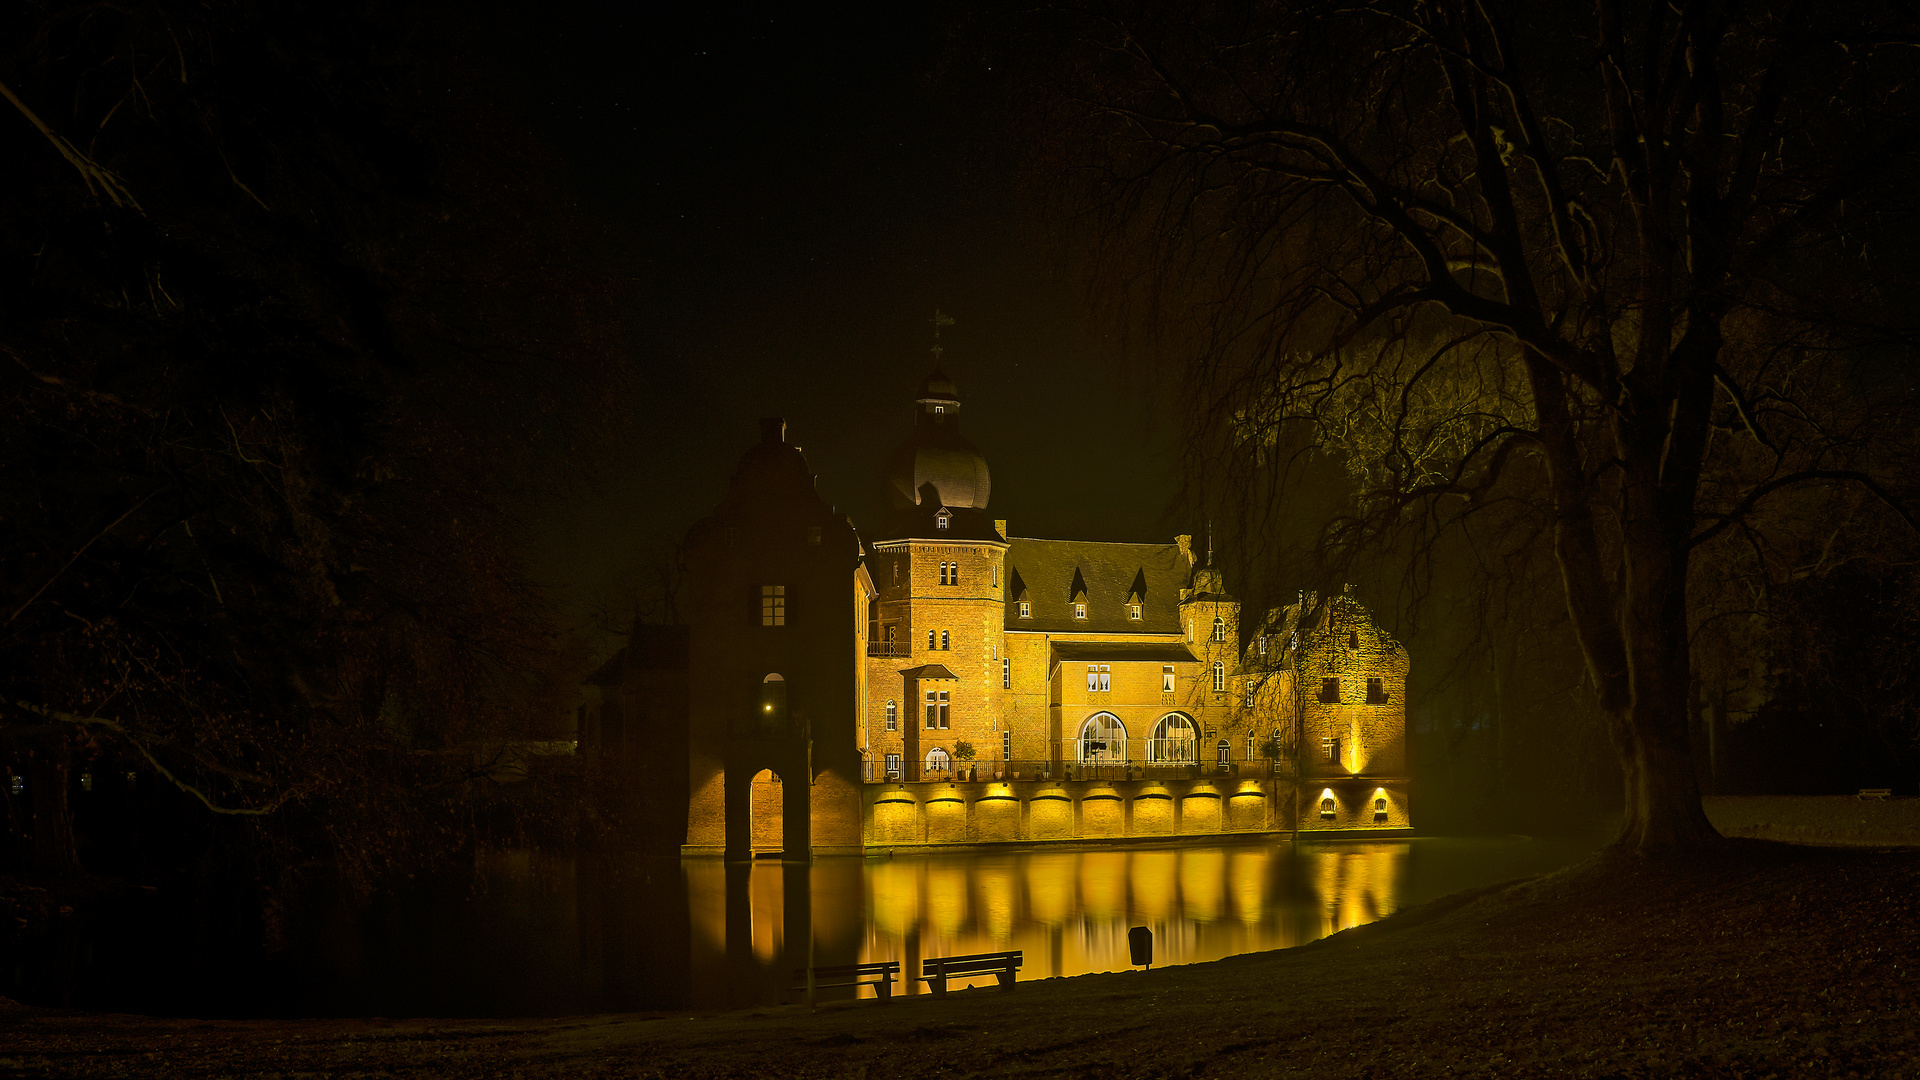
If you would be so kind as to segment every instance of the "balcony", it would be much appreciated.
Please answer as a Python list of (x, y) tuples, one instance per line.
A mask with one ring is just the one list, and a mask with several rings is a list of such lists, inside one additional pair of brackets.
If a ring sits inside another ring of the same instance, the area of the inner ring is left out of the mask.
[(869, 642), (866, 648), (866, 656), (880, 658), (911, 658), (911, 649), (904, 642)]

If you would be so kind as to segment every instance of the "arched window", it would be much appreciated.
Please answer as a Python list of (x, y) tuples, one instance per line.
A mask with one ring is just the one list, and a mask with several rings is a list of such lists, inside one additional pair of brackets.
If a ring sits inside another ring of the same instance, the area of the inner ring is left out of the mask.
[(1216, 617), (1213, 622), (1212, 635), (1211, 640), (1214, 642), (1222, 642), (1226, 641), (1226, 624), (1223, 617)]
[(1123, 762), (1127, 760), (1127, 738), (1124, 724), (1112, 713), (1100, 712), (1087, 719), (1080, 730), (1079, 743), (1079, 760), (1087, 763), (1110, 762)]
[(1153, 762), (1176, 763), (1191, 763), (1196, 761), (1197, 730), (1189, 717), (1179, 713), (1171, 713), (1161, 718), (1153, 728), (1148, 748), (1148, 761)]
[(1320, 801), (1320, 816), (1324, 819), (1333, 819), (1336, 815), (1336, 804), (1334, 798), (1330, 796), (1325, 796)]
[(897, 701), (890, 699), (885, 703), (885, 731), (894, 731), (898, 730), (898, 716)]
[(1213, 690), (1217, 693), (1225, 692), (1226, 684), (1225, 669), (1223, 661), (1214, 661), (1212, 667), (1212, 674)]
[(939, 747), (935, 747), (928, 751), (925, 757), (925, 770), (930, 771), (944, 771), (950, 769), (950, 758), (947, 751)]

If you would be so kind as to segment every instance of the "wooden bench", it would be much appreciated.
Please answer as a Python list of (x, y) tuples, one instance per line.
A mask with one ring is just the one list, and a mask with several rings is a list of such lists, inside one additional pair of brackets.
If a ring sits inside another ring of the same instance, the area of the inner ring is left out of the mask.
[[(871, 963), (813, 968), (814, 989), (869, 986), (875, 988), (877, 998), (883, 1001), (890, 1000), (902, 965), (897, 961)], [(802, 983), (790, 989), (805, 990), (806, 969), (797, 969), (793, 976)]]
[(947, 992), (947, 979), (961, 979), (986, 975), (994, 975), (1002, 988), (1010, 988), (1014, 985), (1016, 972), (1023, 963), (1023, 951), (1017, 951), (967, 955), (926, 959), (922, 965), (924, 974), (919, 977), (921, 981), (928, 982), (934, 994), (939, 997)]
[(1871, 799), (1884, 800), (1891, 798), (1892, 788), (1864, 788), (1859, 790), (1856, 799), (1863, 801)]

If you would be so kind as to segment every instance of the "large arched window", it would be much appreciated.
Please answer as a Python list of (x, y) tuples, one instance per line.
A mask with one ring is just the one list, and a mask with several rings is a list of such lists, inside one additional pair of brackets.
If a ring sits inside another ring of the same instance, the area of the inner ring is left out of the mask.
[(1217, 617), (1213, 620), (1212, 635), (1211, 640), (1214, 642), (1222, 642), (1226, 641), (1226, 624), (1223, 617)]
[(1086, 763), (1123, 762), (1127, 760), (1126, 731), (1121, 721), (1111, 713), (1102, 712), (1089, 717), (1081, 726), (1079, 740), (1079, 760)]
[(1196, 753), (1198, 731), (1190, 718), (1181, 713), (1170, 713), (1159, 720), (1153, 729), (1148, 746), (1148, 762), (1167, 763), (1192, 763), (1197, 760)]
[(1215, 661), (1212, 665), (1212, 681), (1214, 693), (1223, 693), (1226, 688), (1225, 664), (1221, 661)]
[(942, 748), (936, 747), (929, 750), (924, 759), (924, 763), (926, 771), (944, 771), (950, 769), (950, 758), (948, 752)]

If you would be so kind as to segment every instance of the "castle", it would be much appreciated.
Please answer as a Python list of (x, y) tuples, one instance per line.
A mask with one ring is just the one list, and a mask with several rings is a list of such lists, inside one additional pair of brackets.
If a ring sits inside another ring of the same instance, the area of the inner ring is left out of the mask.
[[(892, 519), (869, 539), (819, 497), (801, 450), (787, 441), (784, 421), (766, 420), (715, 511), (692, 528), (684, 545), (691, 616), (684, 641), (684, 697), (663, 708), (659, 692), (624, 704), (627, 726), (654, 727), (686, 773), (660, 797), (685, 805), (685, 855), (844, 854), (929, 845), (1282, 832), (1395, 833), (1410, 829), (1405, 741), (1407, 655), (1350, 595), (1301, 599), (1243, 629), (1241, 606), (1184, 535), (1165, 545), (1021, 538), (987, 512), (991, 481), (986, 459), (959, 432), (962, 403), (953, 383), (936, 370), (914, 396), (914, 427), (885, 467)], [(610, 689), (583, 719), (582, 753), (605, 753), (622, 721)], [(623, 661), (630, 672), (656, 671), (633, 656)]]

